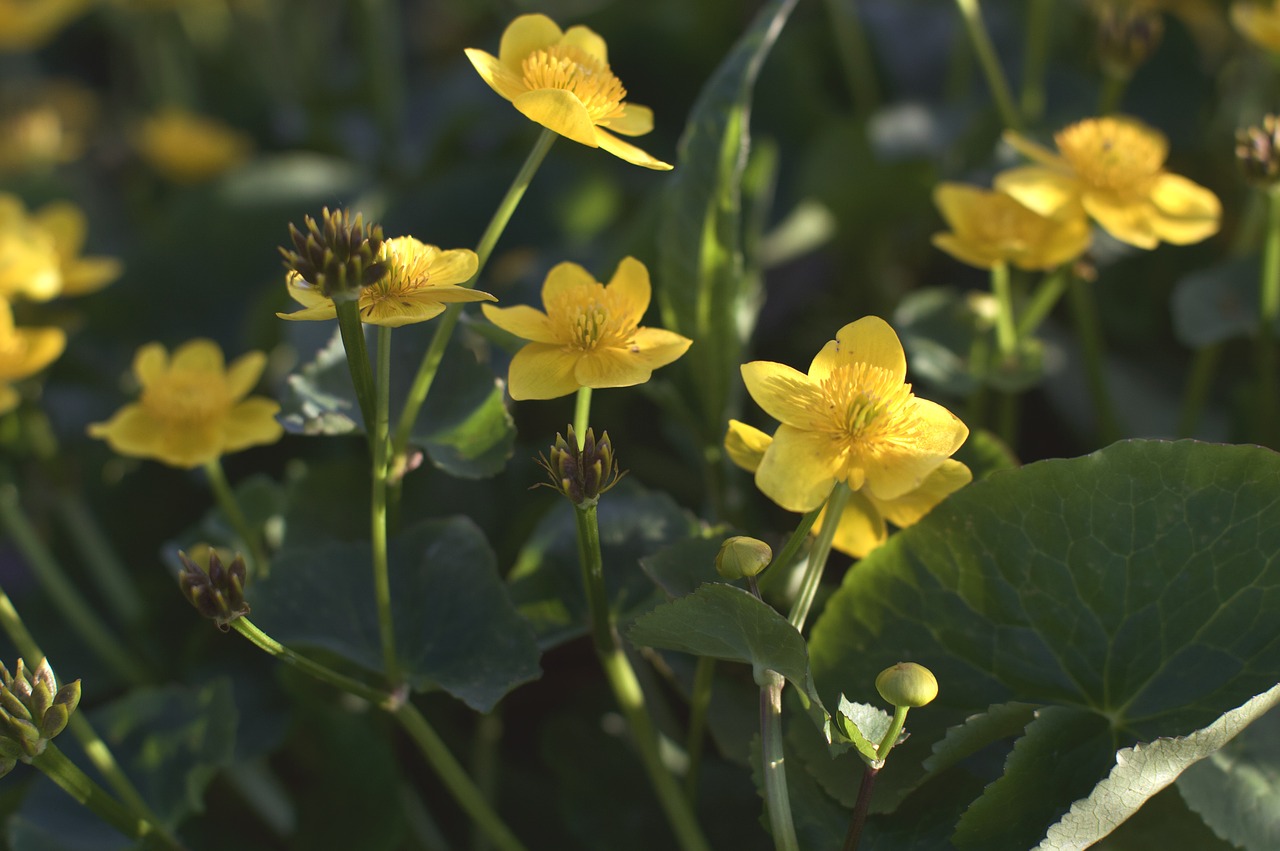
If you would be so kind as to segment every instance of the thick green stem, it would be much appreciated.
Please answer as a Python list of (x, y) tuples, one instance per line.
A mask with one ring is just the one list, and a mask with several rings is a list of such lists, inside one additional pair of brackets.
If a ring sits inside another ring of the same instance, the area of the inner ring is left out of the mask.
[(184, 848), (175, 839), (146, 819), (129, 812), (69, 760), (53, 743), (49, 743), (43, 753), (33, 759), (31, 764), (40, 770), (71, 796), (129, 839), (140, 840), (146, 837), (156, 837), (166, 848), (177, 849)]
[(259, 537), (247, 520), (222, 467), (220, 456), (207, 461), (204, 468), (211, 488), (220, 507), (235, 531), (249, 550), (250, 563), (249, 576), (259, 579), (266, 578), (269, 574), (269, 563)]
[(1114, 412), (1107, 384), (1105, 369), (1105, 358), (1099, 320), (1090, 282), (1076, 277), (1070, 287), (1072, 306), (1083, 356), (1088, 385), (1093, 400), (1101, 445), (1105, 446), (1118, 440), (1121, 434)]
[[(436, 375), (446, 347), (459, 320), (462, 304), (451, 304), (442, 315), (407, 396), (394, 435), (391, 458), (397, 463), (406, 450), (418, 415)], [(464, 286), (474, 287), (485, 267), (497, 242), (557, 135), (554, 131), (544, 129), (498, 207), (481, 237), (476, 250), (478, 261), (476, 272)]]
[(1043, 115), (1045, 106), (1045, 79), (1050, 39), (1052, 0), (1031, 0), (1028, 4), (1025, 59), (1020, 99), (1021, 112), (1029, 122), (1035, 122)]
[(1193, 437), (1208, 399), (1216, 370), (1223, 348), (1221, 343), (1213, 343), (1197, 349), (1185, 386), (1176, 434), (1180, 438)]
[(904, 726), (909, 707), (903, 706), (896, 706), (893, 718), (890, 726), (877, 746), (876, 755), (879, 761), (884, 761), (891, 750), (896, 744)]
[(1268, 218), (1260, 291), (1260, 315), (1257, 333), (1257, 355), (1259, 415), (1258, 437), (1263, 444), (1275, 447), (1277, 438), (1277, 411), (1280, 382), (1275, 324), (1280, 320), (1280, 189), (1273, 188), (1268, 191)]
[(1068, 288), (1072, 274), (1070, 264), (1064, 264), (1045, 276), (1041, 281), (1017, 321), (1016, 330), (1019, 339), (1026, 339), (1032, 336), (1052, 311)]
[(700, 656), (696, 665), (690, 698), (690, 712), (686, 745), (686, 751), (689, 762), (684, 782), (685, 792), (690, 802), (696, 801), (706, 732), (707, 720), (712, 694), (716, 661), (713, 657)]
[(128, 652), (79, 592), (32, 527), (20, 504), (17, 487), (11, 482), (0, 483), (0, 520), (6, 532), (21, 553), (37, 579), (63, 615), (62, 622), (67, 628), (77, 633), (84, 643), (118, 676), (130, 684), (138, 685), (146, 682), (147, 677), (141, 661)]
[(982, 68), (1006, 129), (1022, 131), (1023, 124), (1013, 100), (1009, 85), (1001, 67), (993, 45), (981, 16), (978, 0), (955, 0), (961, 13), (969, 39)]
[(360, 318), (358, 302), (354, 300), (335, 300), (334, 304), (349, 370), (372, 454), (374, 438), (372, 432), (376, 414), (376, 393), (365, 340), (363, 325)]
[(785, 758), (781, 716), (781, 695), (786, 680), (776, 672), (770, 670), (765, 672), (760, 694), (760, 710), (762, 763), (767, 811), (775, 847), (779, 851), (800, 851), (790, 806), (785, 766)]
[(817, 593), (836, 529), (851, 492), (846, 483), (838, 482), (826, 502), (826, 511), (823, 524), (812, 545), (799, 592), (788, 617), (789, 622), (799, 631), (803, 630), (804, 625)]
[(145, 609), (135, 583), (113, 549), (107, 537), (79, 494), (69, 491), (59, 493), (58, 507), (61, 518), (75, 548), (109, 607), (122, 622), (132, 627), (140, 625), (145, 615)]
[(616, 634), (605, 588), (596, 504), (575, 506), (581, 568), (589, 610), (590, 630), (595, 648), (618, 705), (629, 725), (632, 739), (669, 823), (683, 851), (710, 851), (688, 800), (683, 794), (675, 779), (663, 763), (658, 748), (657, 732), (648, 713), (642, 688)]
[(991, 285), (997, 304), (996, 331), (997, 348), (1000, 356), (1002, 368), (1013, 364), (1018, 356), (1018, 336), (1015, 318), (1009, 270), (1005, 262), (998, 262), (991, 267)]
[(586, 434), (588, 428), (592, 395), (592, 388), (583, 386), (577, 391), (575, 404), (574, 427), (578, 449), (581, 451), (584, 447)]
[(388, 562), (387, 495), (389, 407), (391, 328), (379, 326), (377, 333), (377, 368), (376, 411), (373, 429), (374, 451), (372, 471), (371, 524), (372, 558), (380, 637), (386, 674), (393, 688), (398, 687), (401, 678), (400, 667), (396, 656)]

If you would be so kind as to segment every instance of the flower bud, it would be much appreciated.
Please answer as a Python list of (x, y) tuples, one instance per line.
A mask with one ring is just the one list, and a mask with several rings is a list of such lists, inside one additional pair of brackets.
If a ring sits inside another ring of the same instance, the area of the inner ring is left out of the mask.
[(208, 571), (203, 569), (183, 552), (178, 553), (183, 566), (179, 576), (179, 583), (184, 595), (203, 616), (214, 621), (223, 632), (228, 631), (230, 622), (249, 613), (250, 608), (244, 597), (244, 588), (247, 572), (243, 556), (237, 555), (228, 566), (224, 567), (216, 551), (210, 548), (208, 552)]
[(1135, 71), (1148, 60), (1160, 44), (1163, 34), (1163, 19), (1159, 11), (1131, 0), (1113, 0), (1101, 4), (1097, 10), (1096, 42), (1100, 61), (1105, 72), (1112, 77), (1122, 80), (1129, 80)]
[(1280, 129), (1276, 115), (1267, 114), (1262, 120), (1261, 126), (1248, 127), (1237, 132), (1235, 154), (1246, 179), (1252, 183), (1264, 186), (1275, 185), (1280, 178), (1280, 155), (1276, 152), (1280, 145)]
[(938, 683), (933, 673), (923, 666), (912, 662), (900, 662), (881, 672), (876, 679), (876, 687), (882, 698), (895, 707), (919, 707), (927, 704), (936, 698), (938, 691)]
[(592, 430), (588, 429), (580, 450), (571, 424), (567, 429), (567, 438), (558, 434), (547, 455), (539, 457), (538, 462), (548, 474), (551, 482), (543, 483), (559, 491), (577, 506), (584, 507), (596, 504), (600, 495), (612, 488), (621, 477), (607, 431), (597, 441)]
[(733, 536), (724, 541), (716, 557), (716, 569), (720, 576), (728, 580), (734, 580), (757, 576), (771, 563), (773, 556), (771, 548), (760, 540), (744, 536)]
[(353, 220), (349, 211), (344, 209), (332, 211), (324, 207), (320, 223), (308, 215), (304, 219), (305, 233), (290, 222), (289, 229), (293, 250), (280, 247), (286, 268), (333, 301), (348, 301), (358, 299), (362, 289), (380, 280), (387, 272), (387, 266), (377, 259), (384, 239), (380, 225), (365, 226), (361, 214), (357, 213)]
[(33, 673), (25, 670), (23, 659), (19, 659), (13, 675), (0, 662), (0, 776), (12, 769), (16, 760), (27, 762), (44, 751), (48, 741), (62, 732), (80, 702), (80, 680), (59, 687), (46, 658)]

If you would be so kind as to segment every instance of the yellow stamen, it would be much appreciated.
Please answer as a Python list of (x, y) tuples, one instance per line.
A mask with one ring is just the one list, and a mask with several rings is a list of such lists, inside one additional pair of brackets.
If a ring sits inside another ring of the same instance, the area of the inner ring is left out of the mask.
[(900, 435), (912, 425), (904, 414), (905, 404), (912, 397), (911, 385), (902, 383), (888, 370), (862, 362), (855, 362), (836, 367), (820, 384), (831, 415), (831, 429), (849, 442), (850, 448), (859, 443), (865, 448), (889, 435)]
[(639, 318), (609, 290), (603, 284), (595, 283), (588, 286), (576, 287), (559, 295), (546, 305), (548, 315), (555, 327), (556, 335), (569, 349), (583, 351), (626, 346), (636, 330)]
[(583, 104), (594, 123), (622, 116), (626, 90), (607, 65), (579, 48), (569, 45), (556, 45), (531, 53), (522, 63), (523, 79), (529, 89), (562, 89), (573, 93)]

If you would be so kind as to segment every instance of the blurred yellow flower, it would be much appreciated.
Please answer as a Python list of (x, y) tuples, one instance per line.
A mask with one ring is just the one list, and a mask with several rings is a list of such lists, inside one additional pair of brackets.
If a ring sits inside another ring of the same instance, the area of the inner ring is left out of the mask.
[(1008, 195), (958, 183), (942, 183), (935, 188), (933, 200), (952, 231), (933, 235), (933, 245), (964, 263), (988, 270), (998, 263), (1010, 263), (1024, 270), (1046, 270), (1076, 258), (1089, 247), (1092, 232), (1080, 206), (1070, 205), (1061, 210), (1059, 218), (1050, 218), (1030, 210)]
[[(400, 237), (382, 241), (377, 260), (388, 269), (381, 279), (361, 290), (358, 303), (361, 320), (366, 323), (388, 327), (398, 327), (431, 319), (443, 312), (447, 303), (485, 301), (497, 301), (494, 296), (485, 292), (461, 286), (475, 274), (478, 264), (477, 254), (468, 249), (442, 250), (433, 245), (427, 245), (412, 237)], [(293, 313), (276, 313), (280, 318), (292, 320), (327, 320), (336, 318), (336, 309), (333, 302), (294, 271), (286, 278), (290, 295), (305, 307)]]
[(30, 376), (42, 370), (58, 358), (65, 349), (66, 339), (64, 331), (57, 328), (15, 328), (11, 306), (6, 300), (0, 298), (0, 414), (15, 408), (21, 398), (11, 383)]
[(1232, 4), (1230, 10), (1230, 18), (1236, 29), (1252, 42), (1268, 50), (1280, 52), (1280, 0), (1269, 2), (1257, 2), (1257, 0), (1242, 0)]
[(119, 278), (123, 270), (120, 261), (112, 257), (81, 256), (87, 232), (87, 221), (83, 212), (72, 202), (58, 201), (46, 205), (34, 214), (34, 222), (51, 237), (58, 257), (61, 280), (60, 296), (79, 296), (98, 291)]
[(66, 81), (53, 81), (35, 85), (25, 81), (14, 85), (7, 85), (0, 89), (0, 172), (16, 172), (45, 169), (77, 159), (85, 150), (88, 135), (98, 117), (98, 105), (94, 95), (88, 88)]
[(146, 118), (139, 126), (136, 142), (139, 152), (149, 165), (167, 179), (176, 183), (188, 184), (206, 181), (240, 164), (248, 158), (252, 148), (250, 138), (219, 121), (177, 109), (169, 109)]
[(828, 342), (813, 360), (807, 375), (782, 364), (757, 360), (740, 367), (748, 391), (760, 407), (781, 423), (761, 458), (754, 480), (761, 491), (788, 511), (807, 512), (823, 504), (837, 482), (845, 482), (850, 489), (882, 501), (896, 500), (917, 489), (959, 448), (969, 434), (966, 426), (943, 406), (915, 397), (905, 382), (906, 366), (904, 351), (893, 329), (879, 317), (866, 317), (841, 328), (835, 341)]
[[(878, 499), (865, 488), (851, 494), (842, 512), (832, 543), (835, 548), (853, 557), (862, 558), (886, 541), (888, 536), (886, 520), (901, 528), (913, 525), (944, 499), (972, 480), (971, 471), (961, 462), (948, 458), (922, 481), (920, 487), (894, 499)], [(774, 438), (764, 432), (736, 420), (730, 420), (724, 443), (729, 457), (736, 465), (749, 472), (755, 473)], [(815, 535), (825, 522), (825, 507), (812, 528)]]
[(20, 298), (46, 302), (58, 295), (62, 284), (60, 268), (61, 263), (54, 236), (39, 225), (28, 213), (22, 201), (9, 193), (0, 193), (0, 297), (11, 301)]
[(27, 51), (40, 48), (69, 23), (89, 9), (94, 0), (0, 0), (0, 51)]
[(1160, 241), (1186, 245), (1208, 238), (1219, 230), (1222, 206), (1214, 193), (1186, 178), (1163, 170), (1169, 144), (1162, 133), (1128, 116), (1085, 119), (1056, 133), (1057, 154), (1011, 131), (1004, 136), (1010, 144), (1040, 165), (1020, 167), (998, 174), (994, 186), (1042, 215), (1057, 217), (1072, 205), (1081, 205), (1086, 213), (1116, 239), (1144, 249), (1154, 249)]
[(563, 136), (590, 147), (599, 147), (631, 163), (660, 171), (673, 167), (613, 135), (640, 136), (653, 130), (653, 110), (625, 101), (626, 91), (609, 66), (605, 40), (585, 26), (576, 26), (564, 31), (546, 15), (528, 14), (517, 17), (503, 32), (497, 57), (479, 49), (467, 48), (466, 54), (487, 84), (531, 120)]
[(628, 256), (621, 261), (608, 285), (602, 285), (580, 265), (564, 262), (551, 269), (543, 283), (542, 298), (546, 313), (529, 306), (502, 308), (482, 305), (485, 316), (498, 327), (532, 342), (516, 352), (509, 369), (509, 390), (513, 399), (550, 399), (570, 394), (583, 387), (598, 388), (631, 386), (649, 381), (653, 370), (677, 360), (693, 341), (667, 330), (638, 326), (652, 298), (648, 269), (639, 261)]
[(192, 468), (209, 463), (224, 454), (277, 441), (284, 431), (275, 418), (280, 406), (274, 401), (260, 396), (245, 398), (258, 381), (267, 362), (264, 352), (249, 352), (225, 368), (223, 353), (216, 343), (206, 339), (194, 339), (177, 348), (171, 358), (160, 343), (151, 343), (137, 350), (132, 369), (142, 389), (140, 400), (119, 410), (108, 422), (90, 424), (88, 434), (105, 439), (116, 452), (128, 456), (154, 459), (175, 467)]

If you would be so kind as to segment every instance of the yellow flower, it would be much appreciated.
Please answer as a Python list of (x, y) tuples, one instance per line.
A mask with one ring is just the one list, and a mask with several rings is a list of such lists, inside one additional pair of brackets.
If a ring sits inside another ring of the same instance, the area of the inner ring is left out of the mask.
[[(878, 499), (865, 488), (850, 495), (840, 518), (832, 542), (835, 548), (853, 557), (862, 558), (886, 541), (888, 536), (886, 520), (901, 529), (914, 524), (944, 499), (972, 480), (972, 474), (966, 465), (953, 459), (947, 459), (923, 480), (919, 487), (895, 499)], [(770, 435), (737, 420), (730, 420), (724, 444), (730, 459), (742, 469), (755, 474), (773, 439)], [(825, 522), (825, 507), (812, 528), (815, 535)]]
[(1230, 9), (1231, 22), (1247, 38), (1263, 48), (1274, 51), (1280, 51), (1280, 0), (1272, 2), (1257, 2), (1254, 0), (1233, 3)]
[(258, 381), (267, 362), (264, 352), (249, 352), (225, 368), (223, 353), (216, 343), (206, 339), (196, 339), (179, 346), (170, 357), (161, 343), (151, 343), (137, 350), (132, 369), (142, 389), (140, 400), (119, 410), (108, 422), (90, 424), (88, 434), (105, 439), (116, 452), (129, 456), (155, 459), (175, 467), (193, 468), (214, 460), (224, 454), (277, 441), (284, 431), (275, 418), (280, 405), (264, 397), (246, 397)]
[(172, 182), (186, 184), (206, 181), (238, 165), (248, 158), (252, 144), (247, 136), (218, 121), (176, 109), (168, 109), (143, 120), (137, 132), (137, 146), (140, 154), (156, 171)]
[(1188, 179), (1163, 170), (1168, 151), (1167, 139), (1158, 131), (1128, 116), (1085, 119), (1060, 131), (1055, 137), (1059, 155), (1017, 134), (1005, 133), (1010, 144), (1041, 165), (1016, 168), (997, 175), (995, 186), (1042, 215), (1059, 216), (1067, 206), (1080, 204), (1088, 215), (1116, 239), (1146, 249), (1155, 248), (1160, 241), (1185, 245), (1206, 239), (1218, 231), (1222, 206), (1214, 193)]
[(941, 183), (934, 190), (934, 201), (952, 231), (933, 235), (934, 245), (962, 262), (988, 270), (998, 263), (1010, 263), (1025, 270), (1046, 270), (1076, 258), (1088, 248), (1091, 234), (1088, 222), (1078, 206), (1069, 206), (1062, 211), (1060, 218), (1049, 218), (1031, 210), (1006, 194), (955, 183)]
[(82, 211), (73, 203), (63, 201), (46, 204), (34, 216), (35, 223), (51, 236), (58, 257), (61, 280), (60, 294), (64, 296), (78, 296), (96, 292), (116, 280), (122, 274), (122, 266), (119, 260), (109, 257), (81, 256), (87, 229), (87, 220)]
[(85, 149), (88, 136), (98, 118), (98, 105), (92, 91), (78, 84), (65, 81), (53, 81), (35, 85), (29, 83), (0, 87), (0, 172), (17, 172), (46, 169), (77, 159)]
[(28, 377), (42, 370), (58, 358), (65, 349), (66, 338), (64, 332), (57, 328), (15, 328), (11, 307), (7, 301), (0, 299), (0, 414), (15, 408), (19, 401), (19, 395), (10, 383)]
[[(497, 300), (492, 294), (458, 285), (469, 280), (476, 273), (478, 258), (470, 249), (442, 250), (433, 245), (427, 245), (412, 237), (401, 237), (382, 241), (377, 260), (388, 268), (379, 281), (362, 289), (359, 298), (359, 313), (363, 322), (388, 327), (398, 327), (431, 319), (443, 312), (447, 303)], [(336, 317), (335, 303), (293, 271), (287, 278), (288, 291), (304, 308), (291, 314), (277, 313), (280, 318), (292, 320), (328, 320)]]
[(755, 479), (760, 490), (788, 511), (807, 512), (824, 503), (837, 481), (882, 501), (896, 500), (915, 490), (957, 450), (969, 434), (966, 426), (943, 406), (915, 397), (905, 382), (906, 366), (904, 351), (893, 329), (879, 317), (865, 317), (840, 329), (836, 340), (828, 342), (812, 361), (807, 375), (777, 362), (755, 361), (740, 367), (746, 387), (759, 406), (781, 423), (760, 462)]
[(69, 23), (88, 9), (92, 4), (92, 0), (0, 0), (0, 51), (25, 51), (40, 48)]
[(11, 300), (21, 297), (37, 301), (46, 301), (58, 295), (62, 285), (59, 255), (54, 237), (31, 218), (21, 200), (7, 193), (0, 193), (0, 298)]
[(581, 266), (566, 262), (552, 268), (545, 279), (541, 294), (546, 313), (529, 306), (498, 308), (482, 305), (485, 316), (497, 326), (531, 342), (514, 355), (509, 372), (509, 390), (513, 399), (550, 399), (570, 394), (582, 387), (597, 388), (632, 386), (649, 381), (653, 370), (677, 360), (693, 341), (664, 329), (638, 327), (652, 297), (648, 269), (639, 261), (628, 256), (622, 260), (608, 286), (600, 284)]
[(626, 91), (609, 66), (605, 41), (596, 33), (581, 25), (563, 31), (549, 18), (540, 14), (527, 14), (516, 18), (503, 32), (498, 57), (475, 48), (465, 50), (468, 57), (487, 84), (531, 120), (563, 136), (590, 147), (599, 147), (631, 163), (660, 171), (673, 167), (613, 135), (639, 136), (652, 132), (653, 110), (625, 101)]

